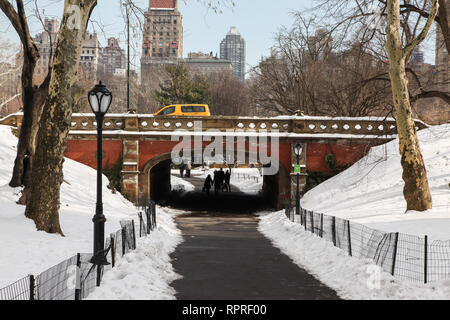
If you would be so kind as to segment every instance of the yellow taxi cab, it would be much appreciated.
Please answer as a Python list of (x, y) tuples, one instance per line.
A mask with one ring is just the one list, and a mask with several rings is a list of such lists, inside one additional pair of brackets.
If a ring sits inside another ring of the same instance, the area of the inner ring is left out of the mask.
[(188, 116), (207, 117), (211, 116), (210, 110), (208, 105), (204, 104), (178, 104), (176, 105), (170, 105), (164, 107), (154, 114), (154, 116)]

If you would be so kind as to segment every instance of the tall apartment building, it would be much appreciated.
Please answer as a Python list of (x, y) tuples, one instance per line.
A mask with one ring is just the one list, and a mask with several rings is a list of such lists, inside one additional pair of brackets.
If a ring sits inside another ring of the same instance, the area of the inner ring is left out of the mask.
[[(183, 31), (182, 16), (178, 9), (178, 0), (149, 0), (149, 10), (144, 14), (145, 21), (144, 26), (142, 50), (141, 63), (141, 82), (146, 85), (147, 95), (150, 100), (154, 91), (158, 89), (160, 83), (168, 80), (165, 70), (167, 65), (177, 63), (182, 58), (183, 52)], [(155, 101), (150, 101), (148, 108), (156, 110), (158, 106)]]
[(245, 41), (239, 32), (236, 27), (231, 27), (230, 31), (228, 32), (226, 36), (222, 41), (220, 45), (220, 59), (227, 60), (231, 61), (233, 68), (233, 74), (239, 79), (243, 81), (245, 80), (245, 69), (246, 47)]
[(150, 0), (149, 5), (149, 10), (144, 14), (145, 22), (144, 27), (142, 61), (145, 63), (156, 61), (173, 60), (182, 57), (183, 49), (183, 33), (182, 16), (178, 9), (178, 0)]
[[(444, 41), (443, 35), (441, 30), (438, 26), (436, 29), (436, 47), (435, 51), (436, 53), (435, 57), (436, 77), (440, 85), (438, 86), (443, 90), (450, 91), (450, 64), (449, 53), (446, 48)], [(447, 16), (450, 17), (450, 1), (446, 0), (447, 10)]]
[[(50, 61), (56, 50), (57, 41), (57, 37), (59, 29), (59, 23), (57, 19), (51, 19), (45, 18), (44, 24), (45, 28), (45, 31), (35, 36), (33, 39), (39, 50), (40, 54), (40, 58), (36, 66), (35, 72), (35, 76), (41, 79), (47, 75), (48, 67)], [(92, 34), (86, 32), (83, 44), (82, 51), (80, 58), (80, 65), (83, 69), (82, 70), (85, 77), (90, 80), (96, 81), (100, 47), (96, 31)]]
[(104, 77), (108, 77), (117, 76), (122, 77), (126, 76), (127, 60), (126, 54), (124, 50), (120, 47), (118, 38), (109, 38), (107, 47), (103, 48), (100, 53), (99, 62), (98, 73)]
[(56, 45), (57, 37), (59, 29), (59, 23), (57, 19), (53, 18), (51, 19), (45, 18), (44, 25), (45, 31), (35, 36), (33, 39), (39, 50), (40, 54), (40, 58), (36, 65), (35, 74), (37, 78), (44, 78), (47, 74), (48, 68), (51, 58), (54, 54), (56, 50)]
[(100, 46), (97, 33), (95, 31), (93, 34), (86, 32), (84, 39), (80, 61), (80, 66), (84, 75), (85, 79), (96, 82), (97, 80), (97, 73), (99, 64)]

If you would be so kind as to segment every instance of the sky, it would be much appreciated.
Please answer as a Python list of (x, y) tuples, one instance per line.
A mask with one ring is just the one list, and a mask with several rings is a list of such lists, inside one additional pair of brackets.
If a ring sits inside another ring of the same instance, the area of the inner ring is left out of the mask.
[[(291, 13), (295, 11), (305, 11), (314, 5), (313, 0), (233, 0), (236, 6), (221, 6), (222, 13), (216, 13), (204, 4), (209, 0), (179, 0), (179, 9), (183, 15), (184, 37), (184, 57), (190, 52), (211, 52), (220, 54), (220, 43), (232, 26), (236, 26), (246, 42), (247, 58), (246, 56), (247, 71), (253, 66), (257, 65), (262, 56), (267, 56), (270, 52), (270, 48), (274, 43), (275, 36), (282, 26), (290, 27), (294, 21)], [(125, 50), (126, 42), (125, 23), (121, 13), (120, 0), (100, 0), (91, 17), (90, 30), (96, 29), (99, 34), (100, 45), (106, 45), (107, 37), (120, 37), (122, 46)], [(37, 0), (42, 15), (60, 18), (62, 15), (64, 0)], [(0, 12), (0, 33), (0, 37), (5, 37), (19, 44), (17, 35), (4, 16)], [(141, 31), (135, 28), (136, 35), (132, 35), (135, 49), (131, 50), (132, 68), (139, 70)], [(42, 28), (35, 17), (31, 26), (32, 35), (40, 32)], [(434, 64), (434, 51), (427, 51), (425, 57), (426, 62)], [(145, 11), (148, 7), (149, 0), (135, 0)], [(28, 12), (33, 13), (33, 1), (29, 1), (30, 5)]]

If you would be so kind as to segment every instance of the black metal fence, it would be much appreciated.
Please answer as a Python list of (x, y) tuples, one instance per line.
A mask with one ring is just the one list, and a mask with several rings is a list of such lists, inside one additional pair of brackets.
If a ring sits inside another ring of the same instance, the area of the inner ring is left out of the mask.
[[(115, 267), (117, 259), (136, 249), (136, 238), (135, 223), (133, 219), (129, 221), (120, 221), (121, 229), (111, 235), (105, 239), (105, 254), (110, 265), (104, 266), (98, 266), (90, 262), (93, 255), (80, 253), (39, 274), (38, 276), (30, 275), (19, 280), (12, 284), (0, 289), (0, 300), (81, 300), (86, 298), (95, 290), (97, 282), (97, 273), (99, 272), (101, 277), (105, 271)], [(157, 227), (156, 222), (156, 207), (154, 202), (150, 202), (147, 206), (143, 208), (144, 212), (139, 214), (139, 237), (145, 237), (153, 231)]]
[(360, 224), (336, 217), (314, 212), (301, 208), (300, 215), (295, 214), (295, 208), (289, 205), (285, 209), (286, 217), (293, 222), (298, 222), (308, 231), (331, 242), (337, 247), (348, 252), (350, 256), (362, 259), (370, 259), (385, 271), (398, 278), (415, 282), (426, 283), (450, 279), (450, 241), (434, 241), (430, 243), (427, 236), (421, 237), (399, 233), (390, 233), (370, 228)]

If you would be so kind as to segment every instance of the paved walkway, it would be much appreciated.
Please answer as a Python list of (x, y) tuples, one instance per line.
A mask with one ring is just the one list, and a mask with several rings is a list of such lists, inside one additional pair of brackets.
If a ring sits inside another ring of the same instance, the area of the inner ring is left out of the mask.
[(172, 255), (174, 268), (184, 278), (175, 281), (170, 285), (178, 292), (177, 298), (181, 300), (298, 300), (339, 299), (336, 293), (293, 263), (290, 258), (281, 253), (279, 249), (273, 247), (270, 241), (257, 231), (258, 218), (252, 215), (212, 214), (198, 212), (179, 216), (177, 220), (178, 226), (182, 230), (185, 241), (180, 245)]

